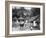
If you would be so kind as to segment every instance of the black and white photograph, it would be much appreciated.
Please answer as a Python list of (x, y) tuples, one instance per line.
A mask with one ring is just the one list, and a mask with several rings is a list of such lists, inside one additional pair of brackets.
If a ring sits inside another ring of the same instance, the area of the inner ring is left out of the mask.
[(12, 10), (12, 31), (28, 31), (37, 30), (35, 31), (40, 30), (40, 8), (27, 7), (13, 7)]

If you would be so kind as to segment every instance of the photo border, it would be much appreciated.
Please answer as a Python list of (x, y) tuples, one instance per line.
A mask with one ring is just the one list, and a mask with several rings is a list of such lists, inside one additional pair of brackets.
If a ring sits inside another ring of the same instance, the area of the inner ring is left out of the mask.
[[(45, 3), (41, 3), (31, 2), (25, 2), (13, 1), (5, 1), (5, 37), (13, 37), (24, 36), (30, 36), (41, 35), (45, 35)], [(35, 33), (23, 34), (9, 34), (9, 5), (12, 4), (16, 4), (14, 3), (18, 3), (27, 4), (38, 5), (42, 5), (43, 7), (43, 33)]]

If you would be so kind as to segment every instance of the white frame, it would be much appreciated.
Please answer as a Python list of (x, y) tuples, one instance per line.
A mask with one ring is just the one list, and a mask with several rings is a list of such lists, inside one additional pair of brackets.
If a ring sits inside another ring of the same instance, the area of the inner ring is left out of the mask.
[[(25, 5), (21, 4), (10, 4), (10, 8), (9, 6), (10, 10), (9, 12), (10, 14), (10, 20), (9, 18), (10, 22), (9, 20), (10, 24), (10, 25), (9, 29), (10, 27), (9, 34), (20, 34), (31, 33), (43, 33), (43, 18), (42, 20), (43, 16), (43, 12), (42, 9), (43, 11), (43, 6), (41, 5), (42, 6), (38, 5), (27, 5), (23, 4)], [(12, 9), (13, 5), (15, 8), (15, 6), (24, 7), (31, 7), (40, 8), (40, 24), (41, 22), (40, 26), (40, 30), (34, 30), (25, 32), (27, 31), (16, 31), (12, 32)]]

